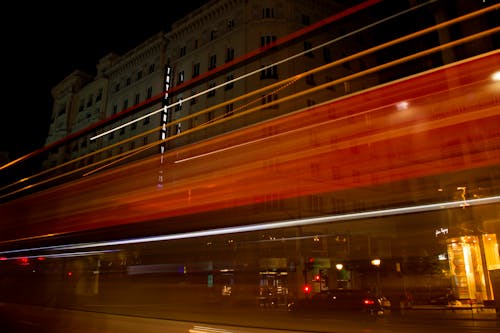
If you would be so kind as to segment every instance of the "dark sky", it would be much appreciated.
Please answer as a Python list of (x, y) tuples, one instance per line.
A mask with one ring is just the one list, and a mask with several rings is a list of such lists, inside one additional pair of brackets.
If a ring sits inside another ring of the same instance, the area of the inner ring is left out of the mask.
[(2, 55), (5, 72), (3, 93), (4, 107), (1, 111), (0, 130), (0, 152), (7, 151), (12, 159), (43, 147), (51, 116), (52, 104), (50, 89), (75, 70), (80, 69), (95, 75), (95, 66), (100, 58), (111, 52), (122, 54), (137, 46), (146, 39), (161, 31), (168, 31), (172, 23), (209, 0), (159, 1), (105, 1), (79, 1), (57, 2), (36, 1), (13, 4), (9, 12), (4, 10), (4, 20), (0, 23), (2, 31)]

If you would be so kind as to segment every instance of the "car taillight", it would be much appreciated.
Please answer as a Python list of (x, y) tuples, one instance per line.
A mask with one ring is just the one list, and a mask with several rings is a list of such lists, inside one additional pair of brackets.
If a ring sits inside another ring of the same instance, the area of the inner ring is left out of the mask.
[(371, 305), (375, 304), (374, 300), (370, 299), (364, 299), (363, 302), (364, 305)]

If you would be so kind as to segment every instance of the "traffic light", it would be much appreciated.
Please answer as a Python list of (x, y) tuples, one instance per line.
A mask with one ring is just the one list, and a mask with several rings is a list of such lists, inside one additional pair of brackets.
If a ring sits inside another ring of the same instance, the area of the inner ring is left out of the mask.
[(304, 294), (308, 295), (311, 291), (311, 290), (310, 286), (306, 284), (305, 286), (304, 284), (303, 290)]
[(321, 275), (320, 274), (316, 274), (314, 277), (314, 281), (316, 282), (320, 282), (321, 280)]

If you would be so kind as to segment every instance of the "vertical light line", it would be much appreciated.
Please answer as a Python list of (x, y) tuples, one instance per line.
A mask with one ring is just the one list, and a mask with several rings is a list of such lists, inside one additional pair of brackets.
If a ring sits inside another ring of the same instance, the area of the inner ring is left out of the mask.
[(160, 188), (163, 187), (164, 177), (164, 156), (166, 149), (167, 128), (168, 118), (168, 102), (171, 79), (171, 72), (172, 72), (171, 68), (168, 64), (165, 71), (165, 94), (163, 100), (163, 108), (161, 114), (160, 125), (161, 123), (160, 136), (161, 143), (160, 146), (160, 164), (158, 174), (158, 182), (157, 186)]

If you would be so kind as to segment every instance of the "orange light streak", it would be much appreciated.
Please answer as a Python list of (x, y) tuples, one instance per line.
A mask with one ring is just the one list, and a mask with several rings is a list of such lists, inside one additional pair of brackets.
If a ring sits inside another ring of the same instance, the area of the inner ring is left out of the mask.
[[(146, 221), (174, 216), (212, 211), (267, 201), (266, 193), (273, 192), (281, 199), (301, 197), (307, 195), (386, 184), (401, 180), (436, 175), (500, 164), (500, 145), (498, 83), (490, 81), (491, 71), (500, 66), (500, 50), (455, 65), (432, 71), (259, 124), (165, 154), (166, 175), (163, 188), (157, 188), (156, 176), (158, 167), (156, 156), (37, 193), (0, 205), (1, 226), (1, 241), (15, 238), (38, 237), (48, 232), (59, 234)], [(402, 112), (395, 106), (401, 99), (409, 102), (409, 108)], [(336, 169), (336, 175), (332, 178), (332, 168)]]

